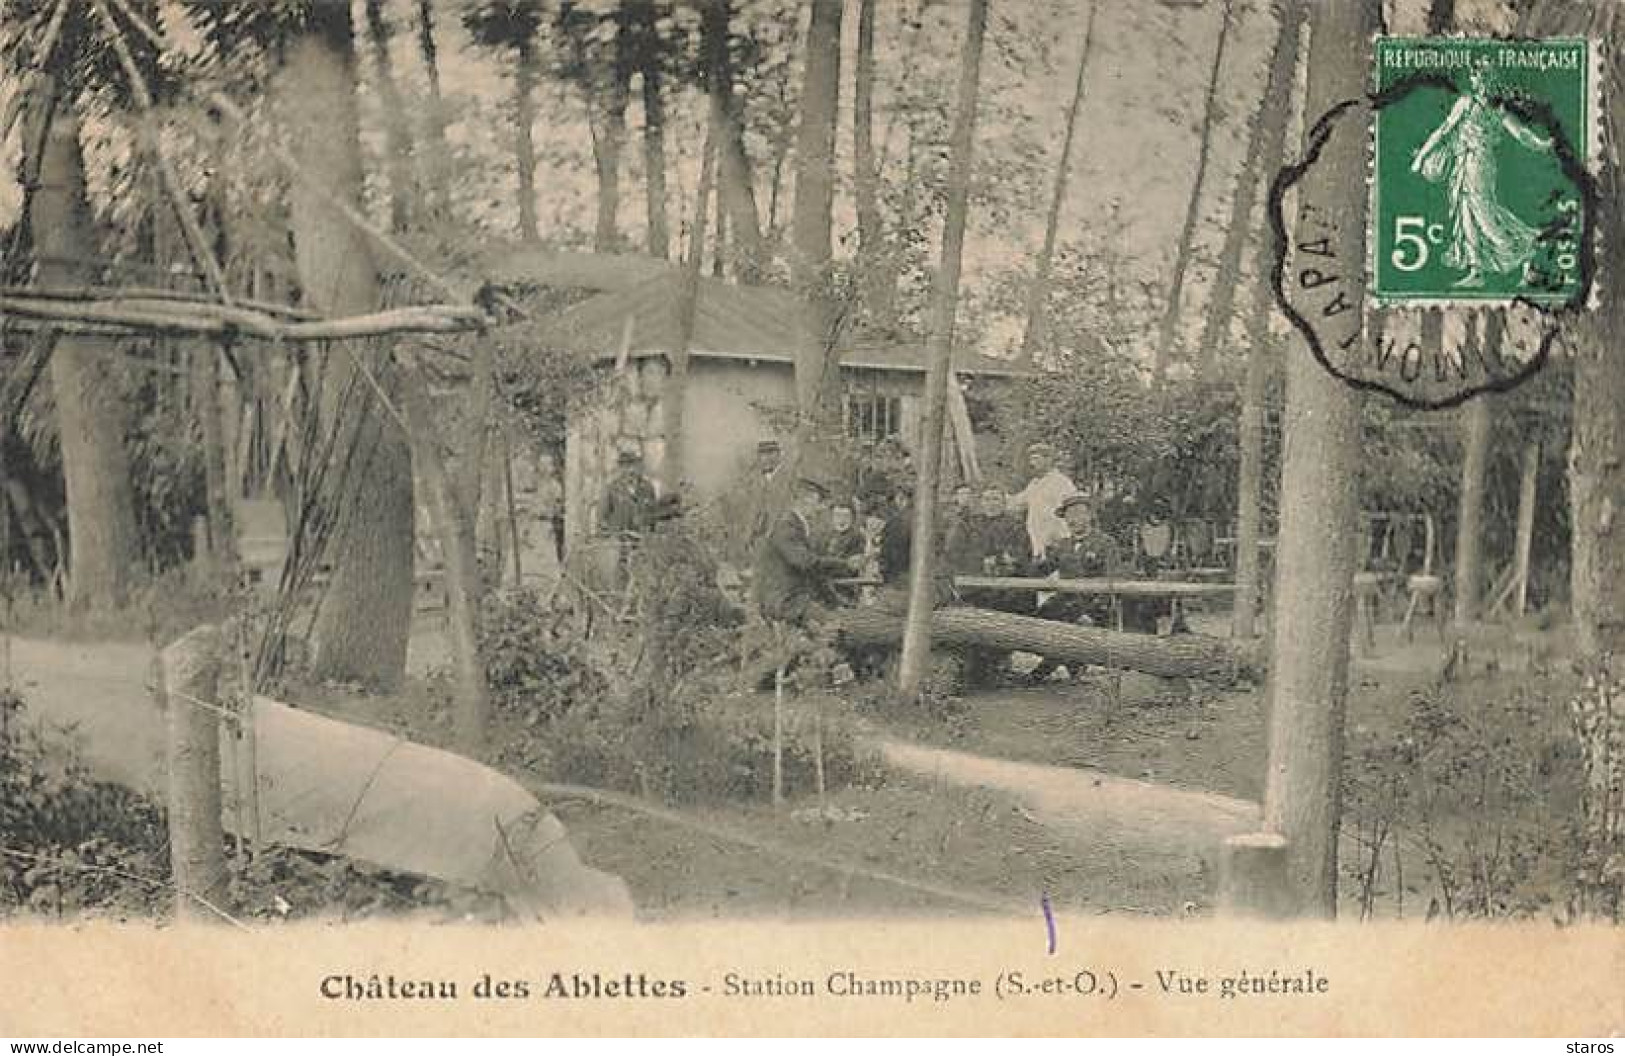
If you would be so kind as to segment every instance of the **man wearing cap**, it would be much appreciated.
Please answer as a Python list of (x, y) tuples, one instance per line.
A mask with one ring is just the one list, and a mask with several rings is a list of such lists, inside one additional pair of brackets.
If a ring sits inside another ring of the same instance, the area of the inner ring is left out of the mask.
[[(1063, 579), (1085, 579), (1114, 576), (1121, 573), (1122, 568), (1116, 543), (1096, 526), (1093, 506), (1088, 496), (1074, 492), (1059, 503), (1054, 512), (1068, 527), (1067, 537), (1052, 542), (1039, 564), (1038, 571)], [(1053, 593), (1038, 606), (1038, 618), (1077, 623), (1106, 624), (1113, 621), (1110, 596), (1069, 593)], [(1043, 681), (1057, 665), (1046, 657), (1029, 676), (1034, 681)]]
[(1056, 511), (1061, 501), (1079, 489), (1058, 467), (1056, 450), (1051, 444), (1040, 442), (1030, 445), (1027, 455), (1034, 475), (1025, 488), (1009, 498), (1009, 508), (1014, 512), (1024, 512), (1031, 556), (1035, 560), (1042, 557), (1052, 542), (1067, 537), (1068, 529), (1065, 522)]
[(752, 546), (771, 528), (773, 508), (784, 498), (780, 479), (783, 462), (782, 449), (779, 440), (768, 438), (757, 442), (753, 481), (745, 501), (751, 506), (747, 515)]
[(855, 560), (829, 556), (820, 552), (813, 544), (812, 523), (817, 517), (827, 496), (825, 486), (810, 478), (799, 478), (793, 488), (791, 509), (777, 519), (757, 549), (753, 587), (758, 605), (767, 619), (804, 624), (830, 593), (828, 579), (854, 569)]
[(770, 480), (777, 472), (782, 462), (782, 449), (779, 440), (769, 438), (759, 440), (756, 446), (756, 459), (755, 466), (760, 478), (763, 482)]
[(598, 510), (598, 530), (614, 542), (614, 583), (617, 590), (624, 588), (628, 581), (632, 555), (641, 534), (650, 527), (657, 499), (653, 486), (643, 473), (641, 454), (631, 449), (621, 449), (617, 459), (617, 473), (606, 486)]
[(638, 452), (623, 448), (617, 457), (617, 472), (606, 487), (600, 503), (598, 520), (599, 530), (606, 535), (635, 536), (648, 528), (656, 500), (654, 488), (642, 471), (642, 458)]

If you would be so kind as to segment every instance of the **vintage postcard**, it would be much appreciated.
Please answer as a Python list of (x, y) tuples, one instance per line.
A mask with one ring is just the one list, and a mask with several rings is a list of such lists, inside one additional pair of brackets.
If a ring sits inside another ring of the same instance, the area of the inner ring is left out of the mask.
[(1621, 170), (1622, 4), (1597, 0), (15, 0), (0, 7), (0, 1031), (8, 1038), (657, 1035), (1542, 1036), (1594, 1053), (1625, 1029), (1625, 376)]

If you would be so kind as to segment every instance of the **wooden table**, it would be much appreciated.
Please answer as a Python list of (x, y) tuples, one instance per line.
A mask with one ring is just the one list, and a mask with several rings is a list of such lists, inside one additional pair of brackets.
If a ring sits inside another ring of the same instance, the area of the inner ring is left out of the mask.
[(956, 576), (953, 581), (958, 590), (997, 590), (1110, 596), (1118, 630), (1124, 630), (1124, 619), (1121, 599), (1125, 597), (1149, 597), (1168, 598), (1171, 603), (1170, 621), (1178, 619), (1184, 599), (1232, 595), (1236, 587), (1233, 583), (1105, 577), (1097, 578), (1067, 579), (1032, 577)]
[(954, 585), (961, 589), (1009, 590), (1124, 596), (1181, 598), (1226, 596), (1234, 592), (1236, 585), (1229, 583), (1123, 578), (1058, 579), (1033, 577), (955, 576)]

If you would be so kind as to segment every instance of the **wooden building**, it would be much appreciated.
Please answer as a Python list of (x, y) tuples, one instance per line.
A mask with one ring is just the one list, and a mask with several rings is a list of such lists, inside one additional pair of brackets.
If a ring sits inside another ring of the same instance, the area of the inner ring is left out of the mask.
[[(680, 487), (686, 500), (703, 502), (718, 495), (745, 469), (762, 439), (785, 439), (795, 413), (794, 352), (801, 339), (801, 305), (794, 294), (783, 289), (742, 286), (710, 278), (700, 279), (689, 351), (690, 363), (681, 416), (684, 432), (681, 466), (667, 465), (666, 383), (674, 350), (680, 345), (684, 277), (675, 268), (620, 290), (598, 294), (568, 310), (550, 330), (550, 342), (587, 356), (618, 380), (570, 421), (565, 454), (566, 540), (591, 535), (598, 497), (620, 449), (634, 448), (642, 452), (647, 472), (662, 488)], [(893, 438), (911, 448), (918, 433), (926, 351), (922, 343), (883, 344), (854, 340), (843, 349), (844, 408), (849, 435), (873, 441)], [(954, 358), (957, 375), (966, 389), (1005, 382), (1022, 372), (1008, 361), (963, 351)]]

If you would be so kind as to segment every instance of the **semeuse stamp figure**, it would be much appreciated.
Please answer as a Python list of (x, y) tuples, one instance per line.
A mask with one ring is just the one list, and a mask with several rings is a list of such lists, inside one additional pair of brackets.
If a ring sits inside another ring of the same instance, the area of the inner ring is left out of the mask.
[(1447, 188), (1450, 223), (1444, 265), (1467, 273), (1453, 284), (1458, 288), (1483, 288), (1486, 271), (1499, 275), (1520, 269), (1534, 257), (1540, 232), (1502, 203), (1497, 178), (1497, 150), (1508, 136), (1537, 153), (1552, 150), (1552, 138), (1538, 135), (1509, 112), (1499, 112), (1489, 100), (1487, 75), (1483, 68), (1474, 68), (1469, 75), (1470, 90), (1459, 98), (1446, 119), (1417, 151), (1410, 170)]
[(1520, 300), (1556, 304), (1574, 297), (1581, 283), (1579, 256), (1581, 194), (1558, 151), (1560, 140), (1582, 155), (1590, 137), (1589, 44), (1584, 40), (1528, 40), (1380, 38), (1375, 44), (1377, 91), (1394, 93), (1375, 115), (1372, 228), (1372, 290), (1380, 303), (1439, 302), (1484, 305)]
[[(1318, 115), (1306, 115), (1305, 148), (1272, 182), (1269, 207), (1277, 257), (1270, 278), (1278, 307), (1326, 371), (1355, 388), (1387, 394), (1415, 408), (1443, 410), (1482, 392), (1507, 391), (1538, 373), (1563, 333), (1588, 309), (1595, 286), (1596, 168), (1599, 156), (1595, 66), (1601, 45), (1585, 39), (1378, 38), (1374, 41), (1371, 91), (1335, 101)], [(1286, 201), (1327, 151), (1355, 136), (1370, 136), (1370, 210), (1345, 209), (1339, 195), (1301, 204), (1289, 219)], [(1489, 329), (1473, 324), (1490, 311), (1502, 321), (1493, 341), (1476, 338)], [(1444, 325), (1428, 336), (1420, 309), (1443, 312)], [(1363, 222), (1356, 259), (1345, 226)]]

